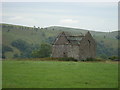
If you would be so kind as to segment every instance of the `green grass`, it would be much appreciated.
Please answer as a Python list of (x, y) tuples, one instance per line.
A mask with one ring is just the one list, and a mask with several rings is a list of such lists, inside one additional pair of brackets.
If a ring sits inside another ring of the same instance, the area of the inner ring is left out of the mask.
[(7, 61), (3, 61), (3, 79), (3, 88), (117, 88), (118, 86), (118, 64), (114, 62), (69, 62), (51, 61), (21, 61), (5, 60)]

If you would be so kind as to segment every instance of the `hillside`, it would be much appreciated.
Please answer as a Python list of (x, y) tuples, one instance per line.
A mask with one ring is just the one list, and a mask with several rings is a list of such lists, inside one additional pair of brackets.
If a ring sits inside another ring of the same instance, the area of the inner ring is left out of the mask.
[[(28, 43), (32, 45), (39, 45), (43, 43), (47, 43), (51, 44), (55, 38), (60, 32), (65, 31), (73, 33), (71, 34), (79, 35), (83, 34), (83, 35), (89, 30), (80, 29), (65, 27), (54, 26), (50, 27), (43, 28), (35, 27), (29, 27), (16, 25), (6, 24), (0, 24), (0, 27), (2, 27), (2, 44), (3, 46), (7, 46), (12, 48), (12, 51), (9, 50), (5, 52), (6, 59), (7, 58), (14, 58), (12, 57), (16, 54), (21, 54), (21, 51), (11, 45), (12, 42), (16, 40), (23, 40)], [(118, 45), (118, 40), (120, 39), (118, 35), (119, 32), (120, 34), (120, 32), (116, 31), (112, 32), (102, 32), (90, 31), (95, 40), (96, 40), (97, 44), (97, 57), (103, 57), (117, 55)]]

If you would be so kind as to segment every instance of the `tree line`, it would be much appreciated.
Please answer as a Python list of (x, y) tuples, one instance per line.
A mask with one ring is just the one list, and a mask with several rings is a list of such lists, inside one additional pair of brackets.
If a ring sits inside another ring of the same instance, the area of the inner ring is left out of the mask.
[[(18, 54), (16, 54), (18, 53), (14, 54), (13, 58), (39, 58), (50, 57), (51, 55), (52, 49), (52, 45), (48, 43), (42, 43), (41, 45), (37, 44), (30, 44), (27, 42), (23, 40), (19, 39), (14, 41), (11, 43), (11, 46), (16, 48), (22, 53)], [(113, 48), (109, 48), (104, 45), (104, 41), (103, 43), (97, 42), (97, 57), (99, 57), (105, 59), (110, 59), (112, 60), (117, 59), (118, 55), (117, 57), (118, 53), (118, 50), (114, 50)], [(13, 49), (9, 46), (7, 46), (3, 45), (2, 50), (2, 58), (6, 58), (5, 55), (6, 52), (13, 52)], [(49, 37), (48, 41), (50, 40), (54, 40), (50, 38)], [(120, 49), (119, 50), (120, 52)]]

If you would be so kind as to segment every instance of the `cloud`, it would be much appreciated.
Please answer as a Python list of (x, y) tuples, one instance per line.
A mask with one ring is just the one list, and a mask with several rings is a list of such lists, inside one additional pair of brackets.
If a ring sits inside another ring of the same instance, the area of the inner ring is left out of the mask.
[(11, 17), (10, 20), (20, 20), (24, 18), (20, 16), (13, 16), (15, 17)]
[(24, 25), (31, 26), (38, 25), (39, 21), (34, 18), (30, 18), (30, 16), (23, 15), (19, 16), (16, 14), (17, 15), (6, 16), (8, 15), (5, 16), (4, 14), (2, 21), (2, 23), (7, 23), (20, 25)]
[(65, 24), (74, 24), (80, 22), (78, 20), (68, 19), (64, 19), (60, 20), (60, 23)]
[[(117, 25), (117, 19), (118, 21), (117, 14), (117, 8), (116, 10), (117, 5), (113, 3), (69, 3), (71, 4), (65, 3), (35, 3), (37, 4), (29, 3), (4, 3), (5, 5), (3, 6), (2, 21), (8, 23), (18, 24), (32, 26), (36, 26), (43, 27), (47, 26), (56, 25), (62, 26), (79, 28), (95, 30), (96, 31), (102, 31), (117, 30), (118, 26)], [(78, 7), (79, 9), (79, 10), (77, 9)], [(32, 7), (30, 6), (33, 5)]]

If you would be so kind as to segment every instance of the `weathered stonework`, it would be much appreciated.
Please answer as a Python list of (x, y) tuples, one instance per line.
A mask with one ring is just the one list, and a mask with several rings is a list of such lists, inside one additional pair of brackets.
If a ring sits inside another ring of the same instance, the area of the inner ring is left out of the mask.
[(85, 36), (73, 36), (68, 34), (64, 32), (63, 32), (59, 34), (53, 44), (52, 51), (52, 57), (72, 57), (78, 60), (82, 60), (88, 58), (95, 58), (96, 54), (96, 43), (91, 34), (90, 33), (89, 31)]

